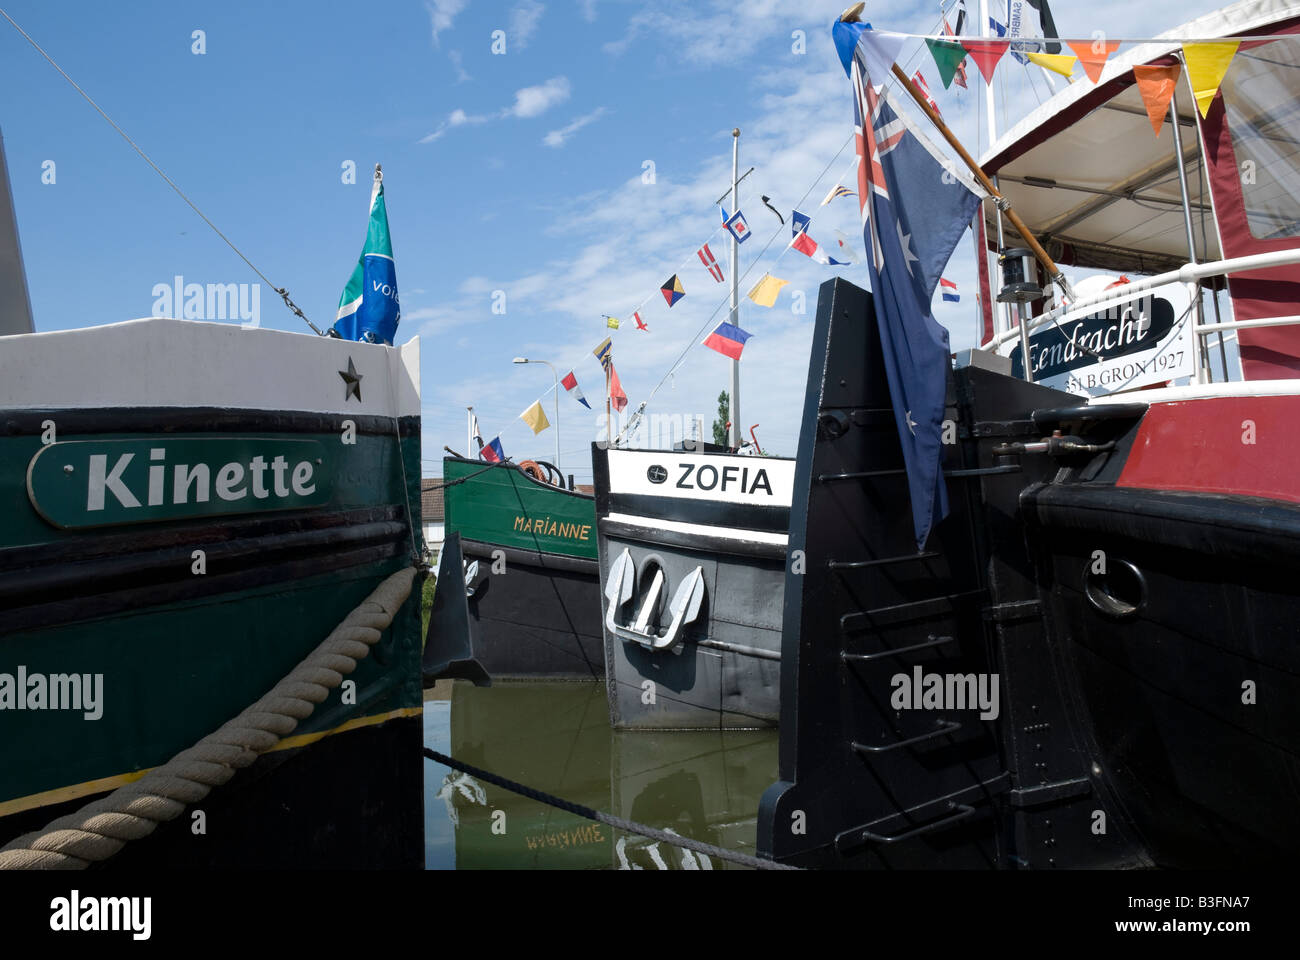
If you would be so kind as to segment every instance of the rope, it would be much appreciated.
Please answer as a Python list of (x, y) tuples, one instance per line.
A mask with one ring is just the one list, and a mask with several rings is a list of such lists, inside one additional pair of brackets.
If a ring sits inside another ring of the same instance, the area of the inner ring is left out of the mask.
[[(1098, 39), (1094, 36), (1084, 37), (1033, 37), (921, 34), (883, 30), (879, 32), (912, 39), (946, 41), (961, 44), (967, 41), (1002, 43), (1010, 47), (1011, 44), (1034, 45), (1056, 42), (1067, 44), (1091, 45)], [(1272, 34), (1262, 33), (1251, 35), (1213, 36), (1197, 37), (1181, 37), (1168, 35), (1152, 37), (1106, 37), (1106, 42), (1121, 44), (1144, 44), (1153, 43), (1173, 45), (1220, 43), (1235, 41), (1244, 42), (1263, 40), (1292, 39), (1295, 34)]]
[(612, 828), (642, 836), (759, 870), (796, 870), (800, 868), (766, 859), (758, 858), (627, 820), (553, 796), (472, 766), (426, 747), (423, 752), (428, 759), (460, 771), (509, 791), (588, 819), (606, 824)]
[(122, 137), (232, 250), (264, 281), (281, 297), (288, 309), (307, 323), (317, 335), (326, 335), (314, 325), (291, 299), (286, 289), (277, 286), (248, 259), (225, 235), (188, 197), (179, 187), (131, 138), (52, 58), (36, 41), (21, 28), (6, 11), (0, 8), (0, 13), (69, 83)]
[(410, 566), (388, 577), (328, 635), (322, 643), (264, 696), (226, 724), (137, 781), (48, 824), (43, 830), (21, 836), (0, 849), (0, 869), (81, 869), (114, 856), (128, 842), (150, 835), (160, 824), (180, 817), (187, 805), (197, 803), (291, 733), (366, 656), (410, 594), (416, 569)]
[[(407, 475), (401, 437), (401, 428), (396, 391), (396, 380), (390, 367), (388, 379), (389, 392), (393, 411), (394, 434), (398, 451), (398, 459), (401, 470), (403, 494), (404, 496), (412, 548), (411, 561), (417, 567), (424, 565), (424, 554), (417, 544), (417, 526), (414, 522), (409, 482)], [(395, 353), (398, 364), (404, 366), (400, 352), (401, 347), (390, 347)], [(382, 179), (377, 166), (376, 175), (377, 179)], [(394, 355), (390, 355), (390, 364)]]
[(499, 461), (488, 465), (472, 473), (450, 481), (444, 481), (442, 488), (444, 489), (464, 483), (503, 464), (507, 464), (518, 467), (508, 456)]

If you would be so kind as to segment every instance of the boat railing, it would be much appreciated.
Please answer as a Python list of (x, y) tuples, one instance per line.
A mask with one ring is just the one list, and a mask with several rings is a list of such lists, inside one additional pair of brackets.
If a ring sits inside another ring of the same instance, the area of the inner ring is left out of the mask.
[[(1300, 247), (1210, 262), (1188, 263), (1178, 269), (1127, 283), (1122, 290), (1111, 289), (1061, 305), (1034, 318), (1027, 328), (1029, 333), (1059, 321), (1063, 317), (1091, 307), (1132, 299), (1133, 295), (1177, 282), (1189, 284), (1194, 315), (1192, 345), (1196, 382), (1206, 383), (1206, 366), (1203, 360), (1207, 353), (1205, 338), (1209, 334), (1226, 332), (1231, 330), (1300, 324), (1300, 314), (1240, 321), (1236, 320), (1207, 323), (1200, 321), (1200, 300), (1196, 290), (1202, 280), (1212, 277), (1289, 265), (1300, 264)], [(996, 335), (983, 349), (993, 351), (1005, 343), (1021, 336), (1019, 328), (1013, 327)]]

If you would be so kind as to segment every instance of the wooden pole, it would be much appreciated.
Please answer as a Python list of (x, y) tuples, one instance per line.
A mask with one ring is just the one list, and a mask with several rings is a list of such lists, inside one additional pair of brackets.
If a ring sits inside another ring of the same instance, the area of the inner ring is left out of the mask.
[(1006, 217), (1025, 240), (1030, 249), (1047, 270), (1052, 280), (1060, 286), (1067, 299), (1074, 301), (1074, 294), (1062, 272), (1014, 210), (1010, 207), (990, 179), (929, 104), (916, 86), (895, 62), (892, 67), (892, 73), (960, 157), (990, 196), (1004, 203), (999, 205)]

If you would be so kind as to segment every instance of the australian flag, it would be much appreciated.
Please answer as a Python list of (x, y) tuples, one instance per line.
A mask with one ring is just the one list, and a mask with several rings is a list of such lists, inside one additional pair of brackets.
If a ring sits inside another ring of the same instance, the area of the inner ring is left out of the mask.
[[(864, 239), (872, 270), (873, 297), (887, 376), (906, 468), (918, 551), (923, 550), (931, 530), (948, 512), (947, 492), (942, 477), (942, 431), (950, 356), (948, 333), (931, 315), (930, 304), (936, 286), (954, 248), (971, 221), (982, 196), (974, 182), (925, 139), (891, 103), (886, 92), (875, 93), (871, 85), (886, 78), (868, 76), (868, 64), (879, 71), (894, 58), (874, 42), (872, 31), (861, 24), (836, 23), (836, 44), (852, 82), (858, 164), (858, 193), (864, 225)], [(855, 43), (845, 29), (858, 33)]]

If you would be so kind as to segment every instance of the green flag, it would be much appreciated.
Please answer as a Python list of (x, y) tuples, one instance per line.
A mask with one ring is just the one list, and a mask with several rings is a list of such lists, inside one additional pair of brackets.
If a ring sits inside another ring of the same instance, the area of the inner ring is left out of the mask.
[(950, 87), (958, 67), (967, 55), (967, 51), (958, 43), (952, 41), (931, 39), (926, 38), (926, 43), (939, 70), (945, 89)]
[(377, 166), (373, 184), (366, 240), (361, 254), (340, 300), (339, 308), (333, 330), (343, 339), (392, 344), (400, 318), (400, 310), (382, 178)]

